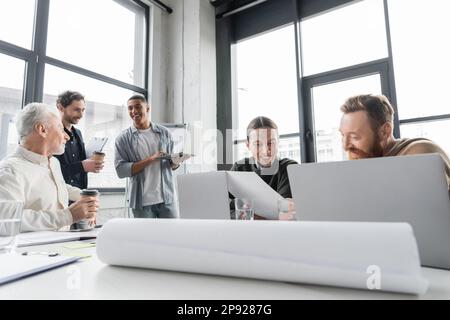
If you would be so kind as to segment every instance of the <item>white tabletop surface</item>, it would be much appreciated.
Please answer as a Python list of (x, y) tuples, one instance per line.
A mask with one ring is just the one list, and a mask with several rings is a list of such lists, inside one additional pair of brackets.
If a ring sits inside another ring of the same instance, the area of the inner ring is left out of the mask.
[(269, 281), (164, 271), (110, 266), (104, 264), (98, 260), (95, 254), (95, 247), (79, 249), (68, 249), (63, 247), (69, 243), (52, 244), (18, 249), (19, 252), (30, 250), (35, 251), (55, 251), (61, 253), (85, 253), (92, 254), (91, 258), (86, 258), (73, 264), (65, 266), (0, 286), (0, 300), (7, 299), (138, 299), (188, 300), (192, 299), (229, 300), (241, 300), (245, 299), (258, 300), (268, 299), (272, 300), (307, 299), (450, 299), (450, 271), (427, 268), (423, 268), (423, 274), (430, 282), (430, 287), (425, 295), (419, 296), (359, 290)]

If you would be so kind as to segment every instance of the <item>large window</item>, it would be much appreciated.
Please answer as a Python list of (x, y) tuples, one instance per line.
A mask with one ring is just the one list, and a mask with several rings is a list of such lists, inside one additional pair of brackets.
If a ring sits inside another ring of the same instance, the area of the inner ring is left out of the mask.
[[(259, 6), (256, 10), (249, 9), (231, 21), (231, 52), (236, 49), (236, 59), (232, 68), (236, 75), (233, 90), (233, 128), (244, 129), (250, 118), (258, 113), (263, 113), (274, 118), (287, 136), (283, 147), (282, 156), (289, 157), (299, 154), (303, 162), (337, 161), (346, 159), (338, 130), (341, 117), (340, 107), (348, 97), (361, 94), (384, 94), (390, 99), (396, 112), (394, 119), (394, 134), (396, 138), (424, 137), (432, 140), (450, 154), (450, 108), (447, 95), (450, 90), (450, 83), (447, 78), (450, 71), (450, 44), (448, 40), (450, 1), (446, 0), (357, 0), (353, 1), (299, 0), (278, 2), (279, 7), (284, 6), (285, 13), (273, 3)], [(248, 154), (244, 144), (244, 135), (241, 131), (235, 141), (234, 159)], [(228, 108), (226, 99), (218, 102), (220, 108)], [(277, 23), (286, 25), (286, 21), (294, 21), (287, 27), (276, 27)], [(250, 40), (232, 39), (244, 34)], [(297, 19), (292, 17), (295, 10), (300, 13)], [(295, 70), (299, 70), (299, 76), (294, 79)], [(296, 43), (298, 60), (294, 58)], [(245, 32), (235, 32), (239, 27)], [(222, 45), (221, 38), (217, 45)], [(298, 133), (297, 137), (289, 136)]]
[[(450, 89), (450, 83), (447, 78), (450, 73), (450, 42), (446, 40), (450, 29), (450, 21), (447, 16), (450, 11), (450, 0), (438, 0), (420, 1), (416, 0), (402, 1), (389, 1), (388, 3), (391, 30), (394, 66), (397, 92), (398, 110), (401, 125), (400, 129), (402, 137), (425, 137), (433, 140), (450, 153), (450, 106), (448, 102), (448, 93)], [(408, 14), (404, 14), (407, 8)]]
[(26, 0), (20, 1), (8, 0), (0, 1), (0, 159), (13, 151), (18, 142), (18, 138), (14, 123), (14, 117), (17, 111), (21, 109), (23, 102), (27, 63), (30, 59), (29, 49), (32, 47), (33, 31), (36, 4), (34, 0)]
[(122, 81), (140, 86), (145, 86), (145, 13), (144, 8), (130, 1), (93, 0), (65, 0), (63, 1), (51, 1), (49, 22), (47, 55), (52, 57), (102, 74)]
[(31, 49), (32, 45), (34, 20), (35, 14), (36, 0), (2, 0), (0, 3), (0, 40), (2, 40), (27, 49)]
[(84, 118), (78, 126), (86, 142), (95, 137), (107, 137), (105, 167), (101, 174), (89, 174), (89, 186), (104, 189), (122, 189), (126, 182), (116, 176), (113, 164), (114, 156), (114, 140), (123, 129), (130, 125), (125, 104), (128, 98), (134, 93), (147, 94), (147, 45), (148, 7), (139, 1), (131, 0), (64, 0), (25, 0), (19, 1), (5, 0), (0, 3), (0, 158), (14, 149), (18, 140), (14, 125), (14, 115), (26, 104), (33, 101), (41, 101), (54, 105), (58, 94), (66, 90), (74, 90), (79, 91), (86, 96), (87, 109)]
[(94, 137), (108, 137), (108, 141), (103, 151), (106, 153), (105, 162), (105, 166), (100, 174), (89, 173), (89, 177), (88, 182), (90, 187), (106, 186), (110, 188), (118, 188), (123, 187), (124, 181), (117, 178), (114, 166), (114, 138), (124, 129), (131, 125), (127, 111), (126, 102), (133, 92), (125, 89), (119, 88), (109, 84), (52, 66), (47, 66), (44, 87), (44, 102), (54, 104), (58, 94), (67, 88), (76, 88), (85, 95), (86, 103), (86, 110), (85, 115), (77, 126), (81, 130), (86, 143)]
[(300, 151), (298, 117), (297, 85), (295, 43), (295, 35), (294, 24), (241, 42), (235, 45), (237, 67), (235, 77), (236, 99), (234, 117), (235, 143), (234, 161), (251, 156), (245, 145), (246, 137), (246, 129), (250, 121), (257, 116), (265, 116), (271, 118), (277, 125), (279, 129), (280, 139), (279, 153), (280, 157), (290, 157), (300, 162)]
[(384, 58), (388, 56), (383, 5), (383, 0), (365, 0), (316, 16), (302, 20), (301, 28), (302, 55), (304, 76), (310, 75)]
[(340, 132), (338, 131), (340, 122), (341, 114), (340, 109), (336, 102), (343, 102), (347, 98), (357, 93), (366, 93), (381, 94), (380, 74), (373, 74), (346, 80), (340, 80), (332, 83), (322, 84), (312, 86), (311, 90), (315, 137), (314, 138), (317, 162), (337, 161), (347, 159), (347, 157), (343, 149)]
[(0, 138), (0, 159), (12, 152), (17, 144), (18, 139), (13, 120), (14, 120), (14, 116), (20, 109), (22, 102), (25, 68), (25, 61), (1, 54), (0, 55)]
[(303, 73), (304, 112), (306, 117), (305, 126), (310, 138), (306, 139), (307, 153), (307, 160), (321, 162), (345, 160), (347, 157), (343, 149), (340, 134), (338, 130), (341, 117), (340, 107), (348, 97), (360, 94), (390, 94), (387, 82), (388, 76), (388, 50), (383, 0), (366, 0), (354, 2), (327, 12), (303, 19), (300, 23), (302, 49)]

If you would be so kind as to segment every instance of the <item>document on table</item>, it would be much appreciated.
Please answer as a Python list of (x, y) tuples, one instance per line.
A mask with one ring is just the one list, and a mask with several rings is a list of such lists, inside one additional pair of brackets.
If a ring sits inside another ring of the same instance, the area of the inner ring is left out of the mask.
[(64, 242), (82, 240), (92, 238), (96, 238), (98, 233), (99, 233), (99, 229), (95, 228), (91, 230), (83, 232), (71, 232), (49, 231), (43, 231), (22, 233), (17, 236), (18, 240), (18, 247), (32, 246), (53, 243)]
[(0, 254), (0, 264), (1, 268), (0, 279), (0, 285), (24, 278), (29, 276), (72, 263), (80, 259), (81, 258), (75, 257), (53, 256), (51, 257), (47, 255), (32, 255), (10, 254)]
[(104, 263), (114, 265), (229, 276), (363, 289), (388, 291), (415, 294), (424, 294), (428, 287), (428, 281), (422, 277), (417, 245), (411, 226), (405, 223), (331, 222), (208, 220), (170, 219), (113, 219), (106, 223), (97, 239), (97, 256)]
[(252, 199), (254, 202), (254, 212), (259, 215), (269, 219), (278, 220), (278, 199), (284, 199), (254, 172), (227, 171), (227, 175), (228, 191), (236, 198), (241, 198)]

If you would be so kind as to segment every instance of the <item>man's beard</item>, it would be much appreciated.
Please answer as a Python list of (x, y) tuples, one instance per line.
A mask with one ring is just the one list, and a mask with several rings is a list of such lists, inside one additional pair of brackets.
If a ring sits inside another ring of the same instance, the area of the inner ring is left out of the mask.
[(360, 149), (354, 148), (349, 148), (346, 150), (348, 154), (348, 158), (351, 160), (363, 159), (368, 158), (382, 157), (383, 155), (383, 149), (381, 145), (380, 141), (377, 137), (375, 139), (371, 147), (370, 147), (368, 152), (366, 152)]
[(72, 119), (68, 119), (69, 121), (67, 122), (71, 124), (74, 125), (78, 124), (78, 123), (80, 120), (80, 118), (70, 118)]
[(72, 125), (75, 125), (79, 123), (77, 122), (79, 122), (81, 118), (72, 117), (66, 116), (64, 116), (64, 121)]

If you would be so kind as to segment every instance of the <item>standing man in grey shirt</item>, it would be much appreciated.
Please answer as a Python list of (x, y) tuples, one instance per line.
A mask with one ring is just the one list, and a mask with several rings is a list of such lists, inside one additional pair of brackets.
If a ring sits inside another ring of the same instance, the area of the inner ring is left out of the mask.
[(172, 171), (178, 168), (181, 163), (175, 163), (171, 160), (160, 158), (166, 154), (173, 154), (173, 139), (167, 128), (150, 121), (150, 107), (145, 97), (141, 95), (134, 95), (129, 98), (127, 103), (129, 115), (133, 121), (133, 125), (125, 130), (115, 140), (115, 167), (119, 178), (129, 177), (131, 181), (130, 194), (130, 206), (133, 210), (134, 218), (176, 218), (177, 214), (174, 204), (174, 192)]

